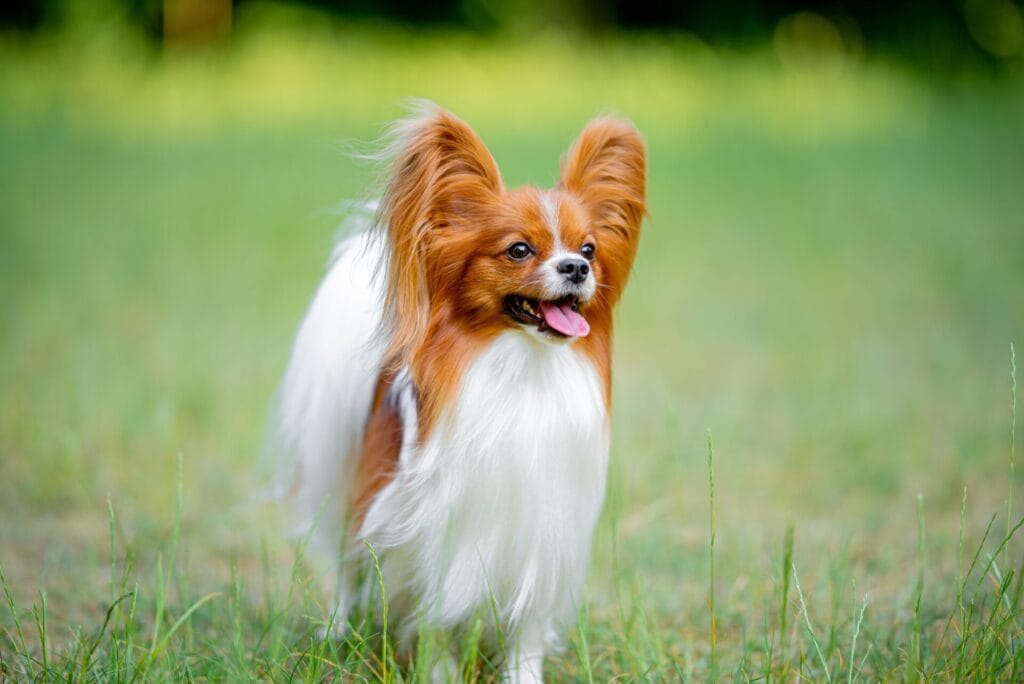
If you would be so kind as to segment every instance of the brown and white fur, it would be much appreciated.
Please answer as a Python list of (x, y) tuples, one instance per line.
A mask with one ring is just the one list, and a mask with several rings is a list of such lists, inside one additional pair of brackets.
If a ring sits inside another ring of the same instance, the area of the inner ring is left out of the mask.
[(378, 579), (366, 571), (370, 548), (378, 556), (396, 640), (407, 645), (422, 626), (458, 632), (483, 615), (485, 625), (497, 622), (507, 645), (504, 669), (512, 682), (542, 681), (542, 661), (575, 617), (595, 526), (604, 498), (608, 454), (613, 310), (629, 276), (645, 212), (646, 154), (643, 140), (631, 123), (606, 117), (589, 123), (564, 160), (560, 182), (552, 189), (505, 189), (492, 155), (465, 122), (435, 106), (423, 103), (397, 130), (389, 179), (371, 227), (340, 244), (300, 329), (281, 390), (276, 428), (290, 465), (283, 490), (315, 548), (334, 561), (339, 580), (334, 623), (343, 629), (350, 610), (371, 595)]

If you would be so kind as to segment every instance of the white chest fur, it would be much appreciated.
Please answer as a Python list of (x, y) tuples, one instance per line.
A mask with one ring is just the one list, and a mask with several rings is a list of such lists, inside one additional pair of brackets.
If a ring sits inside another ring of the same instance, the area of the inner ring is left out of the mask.
[[(587, 564), (592, 533), (603, 502), (607, 467), (608, 425), (602, 385), (592, 362), (569, 346), (547, 344), (516, 330), (499, 336), (466, 370), (457, 400), (423, 445), (406, 444), (400, 458), (399, 471), (370, 508), (360, 533), (379, 555), (395, 618), (422, 618), (436, 627), (458, 627), (483, 610), (489, 616), (492, 596), (505, 629), (534, 632), (534, 638), (553, 642), (563, 621), (573, 617)], [(402, 414), (407, 427), (416, 423), (407, 394)]]

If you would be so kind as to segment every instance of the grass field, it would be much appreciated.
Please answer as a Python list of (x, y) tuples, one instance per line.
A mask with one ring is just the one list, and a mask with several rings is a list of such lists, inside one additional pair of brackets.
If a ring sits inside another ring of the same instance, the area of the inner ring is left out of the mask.
[[(317, 573), (282, 535), (281, 514), (257, 499), (264, 420), (296, 326), (323, 269), (338, 221), (338, 203), (364, 194), (371, 172), (338, 153), (339, 139), (371, 139), (409, 95), (433, 98), (468, 119), (489, 143), (509, 185), (553, 183), (559, 155), (591, 115), (612, 109), (634, 118), (650, 144), (650, 218), (618, 321), (612, 473), (606, 512), (596, 538), (587, 605), (565, 651), (546, 663), (552, 680), (1020, 680), (1024, 675), (1024, 540), (1008, 537), (1024, 513), (1024, 481), (1013, 468), (1011, 342), (1024, 360), (1024, 88), (983, 77), (939, 83), (883, 58), (780, 62), (769, 48), (729, 54), (683, 41), (621, 37), (598, 45), (541, 34), (526, 43), (311, 24), (301, 17), (279, 19), (275, 29), (241, 16), (238, 41), (226, 53), (158, 55), (116, 31), (0, 40), (0, 412), (0, 561), (8, 606), (0, 607), (0, 679), (417, 679), (421, 669), (398, 667), (382, 646), (376, 614), (344, 644), (311, 639), (326, 611)], [(714, 446), (713, 526), (708, 471), (709, 433)], [(466, 663), (466, 673), (488, 678), (489, 665)]]

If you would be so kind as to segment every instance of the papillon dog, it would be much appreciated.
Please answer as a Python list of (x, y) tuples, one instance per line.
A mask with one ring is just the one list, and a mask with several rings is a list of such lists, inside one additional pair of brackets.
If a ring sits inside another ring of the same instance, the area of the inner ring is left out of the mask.
[(296, 531), (331, 561), (339, 583), (331, 623), (343, 632), (352, 608), (385, 595), (395, 643), (409, 645), (425, 626), (456, 635), (481, 623), (486, 644), (502, 643), (504, 677), (515, 682), (542, 681), (542, 661), (576, 617), (593, 535), (604, 497), (609, 447), (613, 311), (630, 274), (646, 209), (646, 152), (643, 138), (629, 121), (602, 117), (588, 124), (563, 160), (560, 181), (551, 189), (506, 189), (492, 155), (467, 123), (433, 104), (420, 103), (409, 118), (397, 124), (383, 194), (367, 227), (340, 243), (299, 330), (279, 395), (276, 429), (289, 468), (281, 490), (300, 519)]

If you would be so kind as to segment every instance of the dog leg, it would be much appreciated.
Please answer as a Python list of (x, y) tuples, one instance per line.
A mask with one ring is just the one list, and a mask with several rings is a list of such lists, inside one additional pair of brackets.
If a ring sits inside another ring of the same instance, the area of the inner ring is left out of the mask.
[(542, 640), (527, 633), (521, 635), (516, 639), (508, 660), (504, 667), (503, 680), (512, 684), (543, 684), (543, 668), (544, 648)]
[(340, 639), (347, 635), (349, 627), (348, 621), (349, 613), (352, 607), (354, 598), (354, 569), (351, 562), (343, 559), (339, 565), (337, 573), (337, 582), (335, 594), (334, 610), (328, 617), (328, 623), (317, 630), (317, 635), (320, 640), (331, 638)]

